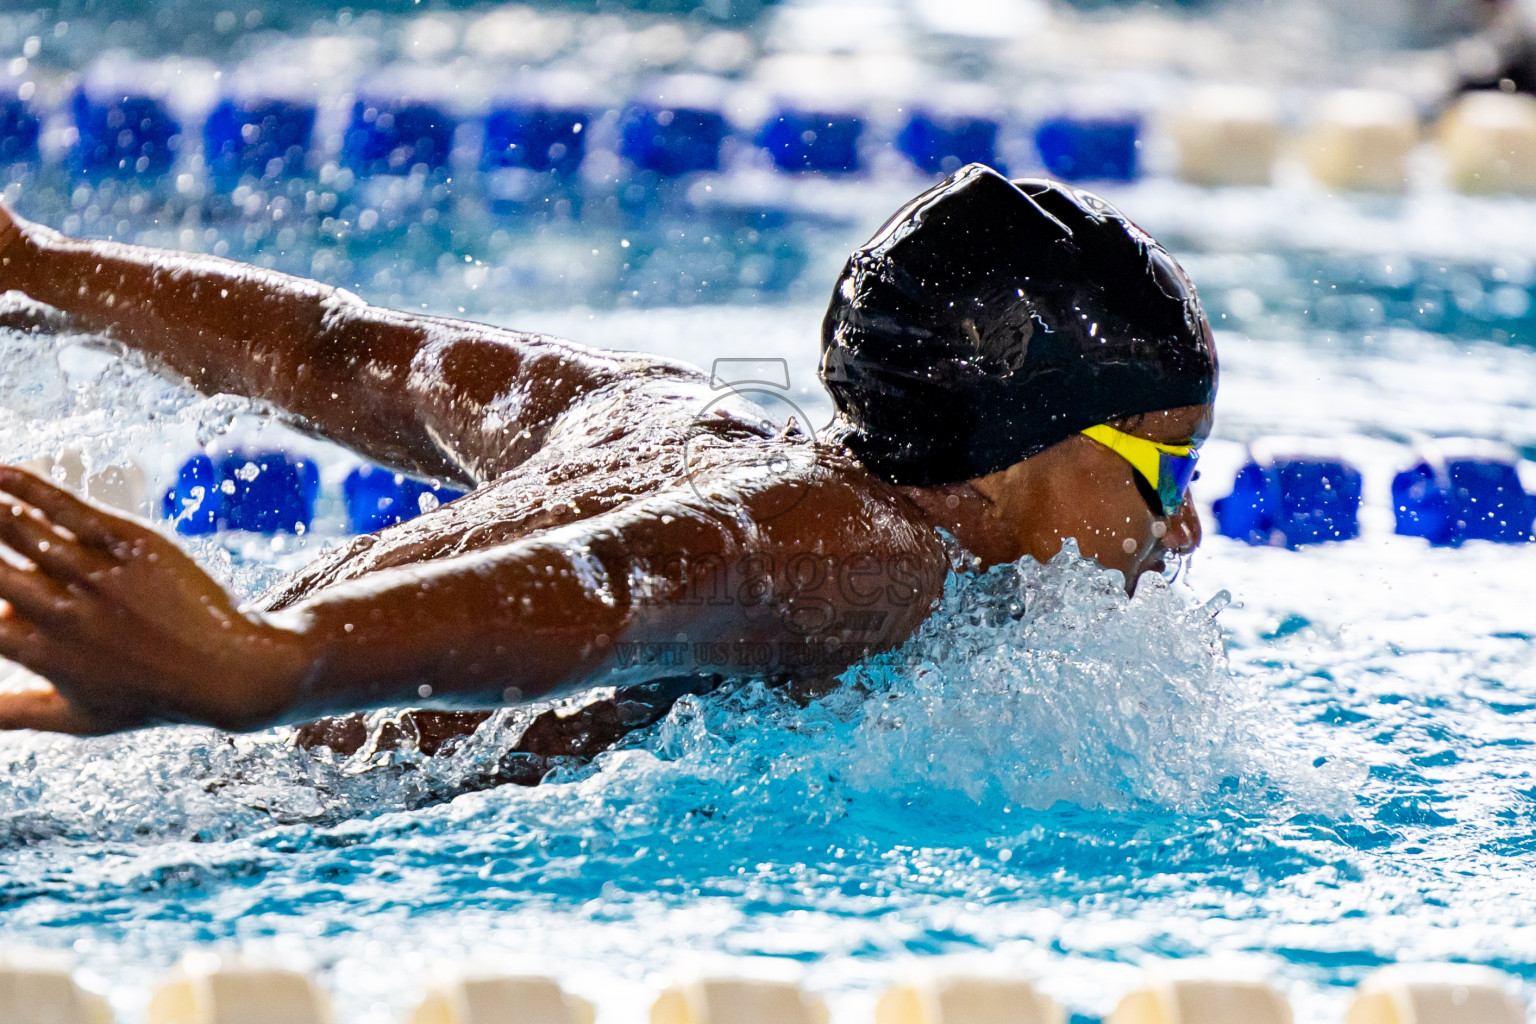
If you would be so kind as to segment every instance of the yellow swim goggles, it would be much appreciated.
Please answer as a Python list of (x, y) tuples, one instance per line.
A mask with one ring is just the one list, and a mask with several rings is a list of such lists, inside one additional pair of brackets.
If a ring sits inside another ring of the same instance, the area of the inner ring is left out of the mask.
[(1081, 433), (1115, 452), (1133, 467), (1138, 487), (1156, 515), (1175, 516), (1182, 506), (1191, 481), (1195, 476), (1199, 450), (1196, 446), (1163, 444), (1125, 433), (1105, 424), (1084, 428)]

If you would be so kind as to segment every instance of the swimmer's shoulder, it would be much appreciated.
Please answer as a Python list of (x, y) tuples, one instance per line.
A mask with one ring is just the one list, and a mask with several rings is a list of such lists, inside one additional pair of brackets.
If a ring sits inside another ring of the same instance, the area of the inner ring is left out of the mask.
[(839, 552), (863, 551), (883, 557), (900, 556), (933, 569), (940, 584), (950, 561), (942, 536), (900, 490), (868, 470), (856, 457), (839, 446), (818, 443), (814, 467), (806, 473), (804, 499), (786, 513), (793, 523), (803, 523), (809, 534), (826, 537)]
[[(890, 648), (906, 639), (928, 616), (942, 594), (952, 559), (943, 537), (900, 490), (869, 471), (851, 453), (835, 448), (822, 451), (805, 498), (786, 515), (783, 530), (776, 521), (767, 525), (777, 536), (781, 563), (798, 584), (814, 587), (819, 576), (826, 588), (822, 593), (841, 609), (836, 620), (846, 629), (845, 641), (871, 651)], [(818, 569), (813, 571), (808, 555), (814, 555)]]

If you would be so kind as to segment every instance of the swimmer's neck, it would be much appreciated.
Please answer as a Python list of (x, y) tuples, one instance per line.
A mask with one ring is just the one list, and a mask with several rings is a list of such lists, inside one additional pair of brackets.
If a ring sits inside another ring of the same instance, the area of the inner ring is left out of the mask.
[(1015, 531), (1003, 528), (996, 503), (979, 489), (972, 480), (923, 487), (898, 485), (896, 489), (915, 507), (928, 525), (946, 531), (968, 552), (980, 560), (983, 568), (1016, 560), (1022, 555)]

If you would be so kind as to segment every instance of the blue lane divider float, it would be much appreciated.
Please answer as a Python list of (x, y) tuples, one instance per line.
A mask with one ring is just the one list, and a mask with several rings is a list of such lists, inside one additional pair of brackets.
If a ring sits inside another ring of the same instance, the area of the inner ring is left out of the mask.
[(349, 126), (344, 136), (342, 162), (357, 175), (393, 174), (404, 175), (422, 169), (429, 173), (442, 169), (450, 158), (457, 120), (441, 107), (431, 102), (406, 99), (360, 98), (355, 101)]
[(1044, 121), (1037, 126), (1034, 140), (1042, 162), (1051, 175), (1068, 180), (1105, 180), (1132, 181), (1139, 175), (1138, 143), (1141, 129), (1140, 120), (1133, 117), (1091, 118), (1056, 117)]
[(437, 483), (425, 483), (380, 467), (366, 464), (355, 468), (344, 481), (343, 489), (346, 508), (352, 530), (357, 533), (368, 533), (411, 519), (431, 509), (461, 497), (465, 492)]
[(918, 168), (929, 173), (949, 173), (969, 163), (978, 162), (997, 167), (996, 144), (999, 126), (995, 120), (979, 117), (942, 117), (918, 110), (913, 114), (897, 137), (895, 146)]
[(1520, 481), (1513, 451), (1500, 445), (1452, 441), (1424, 448), (1421, 462), (1393, 478), (1392, 493), (1396, 534), (1424, 538), (1435, 546), (1458, 546), (1468, 540), (1485, 540), (1503, 543), (1523, 543), (1533, 540), (1533, 523), (1536, 519), (1536, 496), (1526, 493)]
[(663, 177), (678, 177), (688, 173), (719, 170), (721, 145), (730, 132), (729, 124), (719, 111), (692, 107), (664, 107), (648, 104), (633, 104), (624, 111), (621, 123), (621, 154), (641, 170), (651, 171)]
[(226, 530), (244, 530), (263, 533), (298, 532), (309, 529), (320, 484), (318, 468), (312, 462), (277, 451), (231, 452), (215, 460), (201, 453), (192, 457), (179, 469), (177, 481), (162, 497), (162, 513), (175, 522), (177, 532), (188, 535), (201, 535)]
[(787, 172), (809, 171), (836, 174), (857, 172), (860, 168), (859, 143), (865, 126), (862, 118), (849, 114), (781, 111), (761, 128), (756, 143), (769, 153), (776, 167)]
[(1358, 515), (1363, 481), (1359, 471), (1341, 459), (1311, 455), (1270, 457), (1261, 455), (1245, 464), (1237, 473), (1231, 494), (1216, 501), (1213, 507), (1220, 534), (1255, 545), (1281, 545), (1293, 549), (1307, 544), (1356, 538), (1359, 533)]
[(226, 98), (217, 105), (207, 118), (204, 131), (208, 169), (211, 177), (221, 188), (230, 188), (246, 177), (261, 179), (295, 175), (304, 169), (306, 151), (310, 146), (317, 114), (314, 104), (281, 99), (242, 99)]
[(98, 93), (82, 87), (73, 96), (72, 107), (78, 138), (75, 150), (76, 171), (89, 176), (138, 177), (144, 179), (158, 178), (172, 167), (181, 139), (181, 126), (161, 99), (152, 95), (129, 93), (119, 90)]
[(27, 102), (16, 96), (0, 98), (0, 164), (9, 164), (26, 161), (34, 161), (39, 157), (38, 142), (40, 132), (40, 121)]
[(485, 118), (481, 165), (483, 170), (516, 168), (565, 176), (574, 174), (584, 157), (590, 114), (585, 110), (555, 109), (534, 105), (509, 104), (494, 107)]

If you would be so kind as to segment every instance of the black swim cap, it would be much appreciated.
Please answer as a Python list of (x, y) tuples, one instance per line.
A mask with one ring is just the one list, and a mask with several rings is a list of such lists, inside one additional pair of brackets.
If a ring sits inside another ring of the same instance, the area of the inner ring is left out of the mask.
[(982, 164), (971, 164), (908, 203), (850, 257), (837, 284), (823, 327), (820, 374), (836, 405), (842, 442), (872, 471), (895, 484), (932, 485), (984, 476), (1018, 462), (1093, 424), (1130, 415), (1210, 402), (1216, 391), (1217, 363), (1210, 328), (1188, 277), (1165, 250), (1111, 206), (1091, 193), (1041, 179), (1009, 180)]

